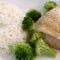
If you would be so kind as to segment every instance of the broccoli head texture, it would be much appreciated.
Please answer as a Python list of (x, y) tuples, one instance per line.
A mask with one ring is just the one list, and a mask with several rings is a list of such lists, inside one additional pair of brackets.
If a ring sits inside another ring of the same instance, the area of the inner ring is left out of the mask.
[(36, 44), (35, 43), (37, 39), (41, 37), (41, 34), (38, 32), (32, 32), (30, 36), (29, 37), (28, 41), (29, 45), (33, 48), (33, 52), (34, 56), (37, 56), (35, 52), (35, 46)]
[(37, 11), (39, 10), (34, 9), (30, 9), (26, 14), (26, 16), (28, 16), (32, 18), (35, 22), (41, 17), (41, 12)]
[(32, 33), (29, 38), (29, 42), (34, 43), (35, 43), (38, 38), (42, 37), (40, 33), (38, 32), (32, 32)]
[(17, 59), (18, 60), (34, 60), (33, 51), (31, 47), (32, 46), (30, 46), (26, 43), (18, 43), (14, 45), (12, 49), (13, 53)]
[(28, 41), (30, 45), (34, 50), (34, 52), (35, 56), (39, 56), (45, 54), (49, 55), (53, 57), (56, 57), (56, 51), (49, 47), (48, 44), (46, 44), (42, 37), (41, 33), (37, 32), (33, 32), (30, 36)]
[(38, 38), (35, 44), (36, 44), (35, 47), (36, 45), (35, 50), (35, 51), (37, 55), (41, 55), (46, 54), (51, 56), (52, 57), (56, 57), (56, 51), (49, 47), (42, 38)]
[(50, 1), (45, 3), (44, 7), (46, 11), (46, 12), (56, 7), (57, 5), (54, 1)]
[(34, 30), (35, 26), (35, 24), (32, 18), (28, 17), (24, 17), (24, 19), (22, 23), (22, 26), (23, 30), (27, 31), (31, 31)]

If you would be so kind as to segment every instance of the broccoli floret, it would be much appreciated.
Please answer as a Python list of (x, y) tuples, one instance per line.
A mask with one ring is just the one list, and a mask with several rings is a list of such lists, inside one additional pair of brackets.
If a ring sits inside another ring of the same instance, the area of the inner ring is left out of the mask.
[(53, 57), (56, 57), (56, 51), (51, 48), (46, 44), (42, 38), (38, 38), (35, 44), (36, 44), (35, 47), (36, 45), (35, 50), (36, 54), (38, 55), (47, 54)]
[(56, 7), (57, 5), (54, 1), (50, 1), (45, 3), (44, 7), (46, 11), (46, 12)]
[(29, 42), (34, 43), (35, 43), (38, 38), (42, 37), (40, 33), (38, 32), (32, 32), (32, 33), (29, 38)]
[(30, 9), (26, 14), (26, 16), (28, 16), (32, 18), (35, 22), (41, 17), (41, 12), (37, 11), (39, 10), (34, 9)]
[(24, 17), (24, 19), (22, 23), (22, 26), (23, 30), (27, 31), (31, 31), (34, 30), (35, 26), (35, 24), (32, 18), (28, 17)]
[(28, 43), (33, 49), (34, 56), (37, 56), (35, 52), (35, 43), (38, 38), (42, 37), (40, 33), (38, 32), (32, 32), (30, 36), (29, 35)]
[(34, 60), (33, 50), (32, 50), (31, 46), (30, 46), (26, 43), (18, 43), (14, 45), (12, 49), (13, 53), (15, 56), (17, 60)]
[(28, 41), (30, 45), (34, 50), (34, 51), (35, 56), (38, 56), (43, 54), (47, 54), (53, 57), (56, 57), (56, 51), (55, 51), (47, 45), (43, 39), (42, 40), (42, 36), (41, 33), (37, 32), (33, 32), (30, 36)]

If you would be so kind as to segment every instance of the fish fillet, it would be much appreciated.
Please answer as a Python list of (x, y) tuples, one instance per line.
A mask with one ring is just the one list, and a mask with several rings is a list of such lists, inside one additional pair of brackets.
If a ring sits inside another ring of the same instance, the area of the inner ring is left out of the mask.
[(48, 12), (43, 16), (36, 22), (36, 28), (35, 29), (36, 31), (44, 33), (45, 34), (43, 34), (46, 42), (51, 46), (55, 48), (60, 50), (60, 6), (57, 7)]

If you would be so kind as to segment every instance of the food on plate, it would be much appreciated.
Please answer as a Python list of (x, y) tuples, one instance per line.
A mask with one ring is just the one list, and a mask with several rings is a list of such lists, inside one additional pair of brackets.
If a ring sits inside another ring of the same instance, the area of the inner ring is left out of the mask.
[[(53, 57), (56, 57), (56, 51), (54, 50), (50, 47), (48, 45), (49, 44), (50, 45), (55, 48), (60, 49), (60, 44), (58, 44), (60, 41), (60, 29), (59, 31), (60, 27), (60, 7), (55, 7), (58, 5), (54, 2), (50, 1), (51, 2), (47, 2), (44, 7), (45, 9), (47, 9), (45, 10), (50, 12), (46, 13), (44, 16), (41, 17), (41, 12), (39, 12), (39, 11), (35, 9), (31, 9), (27, 12), (25, 16), (24, 15), (21, 11), (21, 10), (16, 7), (12, 5), (9, 5), (4, 3), (0, 3), (0, 55), (4, 56), (8, 55), (6, 56), (10, 56), (14, 55), (15, 56), (17, 60), (34, 60), (35, 57), (45, 54), (49, 55)], [(49, 43), (47, 44), (46, 45), (46, 42)], [(50, 11), (49, 11), (49, 10), (52, 10)], [(27, 35), (28, 33), (28, 37)], [(53, 9), (54, 8), (56, 9)]]
[(45, 40), (50, 46), (59, 50), (60, 50), (60, 6), (57, 7), (48, 12), (43, 16), (36, 22), (36, 26), (35, 30), (39, 32), (42, 32), (43, 36)]
[(14, 45), (12, 50), (13, 50), (14, 55), (16, 56), (17, 60), (34, 60), (33, 50), (32, 50), (31, 46), (30, 46), (26, 43), (18, 43)]
[(39, 32), (35, 32), (33, 31), (29, 36), (28, 41), (27, 39), (27, 43), (33, 48), (34, 54), (33, 52), (34, 56), (38, 56), (37, 55), (35, 51), (35, 46), (36, 44), (35, 43), (38, 38), (42, 37), (40, 33)]
[(35, 9), (30, 9), (26, 14), (26, 16), (28, 16), (32, 18), (35, 22), (41, 17), (41, 12)]
[(37, 39), (42, 37), (42, 35), (38, 32), (32, 32), (30, 36), (29, 37), (28, 42), (33, 43), (34, 45), (34, 43)]
[(57, 3), (53, 1), (48, 1), (50, 2), (47, 2), (44, 4), (44, 8), (46, 12), (49, 11), (57, 6)]
[(36, 54), (40, 56), (41, 55), (46, 54), (50, 56), (55, 58), (57, 54), (58, 53), (47, 45), (49, 44), (46, 44), (42, 38), (41, 38), (37, 39), (37, 40), (35, 44), (36, 44), (35, 50)]
[(7, 56), (11, 54), (11, 49), (14, 44), (18, 42), (25, 42), (26, 40), (26, 34), (21, 27), (22, 25), (22, 23), (24, 15), (21, 11), (21, 10), (16, 7), (12, 5), (9, 5), (5, 3), (1, 3), (0, 1), (0, 55), (2, 55), (6, 56), (7, 54)]
[(23, 30), (28, 31), (33, 31), (35, 27), (35, 23), (41, 16), (41, 12), (37, 11), (39, 10), (34, 9), (30, 9), (26, 14), (26, 17), (25, 15), (24, 19), (22, 23), (22, 26)]
[(24, 17), (24, 19), (22, 23), (22, 26), (23, 30), (27, 31), (31, 31), (34, 30), (35, 26), (34, 20), (31, 18), (27, 16), (28, 17)]
[[(37, 23), (37, 19), (39, 19), (39, 18), (37, 18), (38, 14), (36, 14), (37, 10), (33, 9), (30, 10), (26, 13), (26, 16), (24, 18), (23, 22), (22, 22), (22, 28), (23, 28), (23, 30), (28, 31), (28, 33), (31, 33), (29, 34), (29, 38), (27, 40), (26, 43), (28, 43), (28, 45), (30, 45), (31, 48), (32, 48), (33, 52), (32, 54), (36, 57), (45, 54), (52, 56), (52, 57), (56, 57), (57, 52), (50, 47), (48, 45), (44, 40), (41, 33), (40, 33), (40, 31), (36, 32), (40, 28), (39, 24)], [(40, 17), (41, 17), (41, 13), (40, 13)], [(36, 20), (34, 18), (37, 18)], [(35, 26), (35, 24), (37, 25)], [(35, 13), (35, 14), (34, 14)], [(36, 15), (35, 15), (36, 14)], [(39, 26), (39, 27), (38, 27)], [(35, 28), (36, 27), (36, 28)], [(37, 27), (38, 27), (38, 28)], [(36, 30), (36, 31), (35, 30)], [(23, 44), (24, 44), (24, 43)]]
[(30, 45), (34, 50), (34, 52), (35, 56), (39, 56), (45, 54), (52, 56), (52, 57), (56, 57), (56, 51), (51, 48), (47, 45), (42, 37), (42, 35), (38, 32), (33, 32), (30, 36), (28, 40), (28, 42)]
[(44, 41), (41, 34), (38, 32), (33, 32), (30, 36), (28, 40), (29, 41), (25, 43), (21, 42), (14, 44), (12, 48), (12, 53), (13, 53), (17, 60), (33, 60), (36, 59), (34, 58), (43, 54), (47, 54), (53, 57), (56, 57), (56, 51), (49, 47)]

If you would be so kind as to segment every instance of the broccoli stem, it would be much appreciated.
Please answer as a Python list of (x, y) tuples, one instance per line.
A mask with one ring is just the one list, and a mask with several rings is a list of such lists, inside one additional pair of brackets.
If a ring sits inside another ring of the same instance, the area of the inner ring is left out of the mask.
[(53, 57), (56, 57), (56, 51), (49, 47), (48, 44), (47, 45), (39, 32), (34, 32), (30, 35), (29, 40), (28, 42), (33, 49), (34, 53), (35, 56), (39, 56), (45, 54), (49, 55)]
[(56, 51), (52, 50), (54, 49), (48, 48), (47, 51), (48, 49), (47, 54), (48, 54), (53, 57), (56, 57)]
[(37, 55), (40, 55), (47, 54), (53, 57), (56, 57), (56, 51), (51, 48), (44, 42), (42, 38), (38, 38), (38, 40), (36, 42), (36, 46), (35, 51)]

